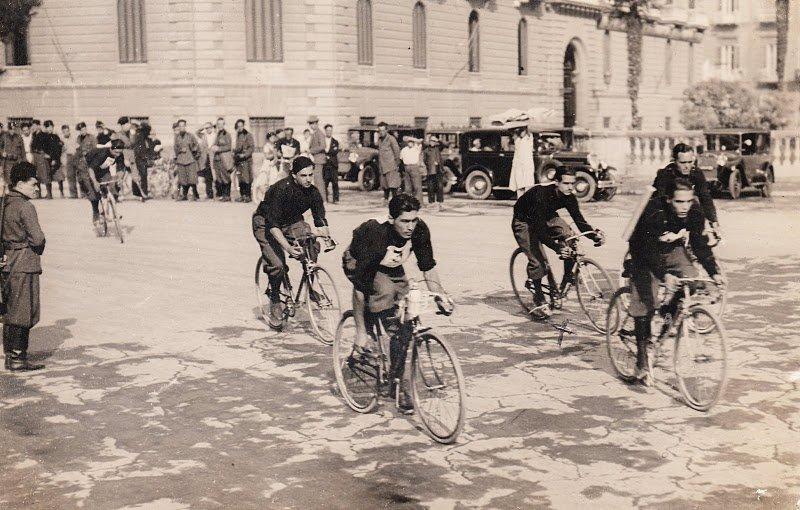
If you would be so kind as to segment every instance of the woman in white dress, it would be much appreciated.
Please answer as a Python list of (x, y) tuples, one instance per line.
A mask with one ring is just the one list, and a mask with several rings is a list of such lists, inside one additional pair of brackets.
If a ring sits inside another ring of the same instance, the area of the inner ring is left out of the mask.
[(509, 187), (519, 198), (528, 189), (535, 184), (535, 172), (533, 154), (533, 137), (526, 127), (518, 129), (515, 133), (515, 146), (509, 183)]

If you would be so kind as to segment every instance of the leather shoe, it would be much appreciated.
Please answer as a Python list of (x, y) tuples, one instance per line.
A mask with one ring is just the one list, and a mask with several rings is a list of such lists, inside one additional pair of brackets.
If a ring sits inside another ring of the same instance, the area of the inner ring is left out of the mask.
[(33, 371), (45, 368), (44, 364), (37, 364), (29, 362), (27, 358), (27, 354), (22, 352), (16, 352), (12, 351), (9, 356), (6, 357), (6, 368), (11, 371)]

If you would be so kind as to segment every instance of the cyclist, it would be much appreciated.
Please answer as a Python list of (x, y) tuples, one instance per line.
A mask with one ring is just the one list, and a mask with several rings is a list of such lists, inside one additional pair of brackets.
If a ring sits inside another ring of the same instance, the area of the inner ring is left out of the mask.
[(692, 184), (695, 194), (695, 199), (699, 202), (703, 214), (708, 221), (714, 234), (718, 236), (719, 223), (717, 213), (709, 186), (702, 171), (696, 165), (696, 154), (692, 147), (684, 143), (677, 143), (672, 150), (672, 162), (658, 171), (653, 186), (662, 197), (667, 197), (667, 193), (671, 190), (676, 179), (686, 179)]
[[(571, 248), (563, 241), (572, 235), (570, 227), (558, 214), (559, 209), (566, 209), (581, 232), (591, 232), (587, 237), (593, 240), (596, 246), (600, 246), (604, 240), (603, 232), (594, 229), (585, 219), (581, 213), (574, 192), (576, 178), (574, 169), (562, 166), (556, 170), (554, 183), (534, 186), (525, 192), (515, 203), (512, 224), (512, 230), (518, 244), (528, 258), (526, 287), (534, 294), (534, 307), (531, 313), (537, 319), (544, 319), (550, 314), (546, 303), (541, 281), (548, 272), (548, 261), (541, 245), (543, 244), (564, 258), (564, 274), (560, 288), (562, 292), (571, 281), (574, 261), (568, 258)], [(552, 290), (555, 286), (555, 282), (549, 281)]]
[[(278, 181), (267, 190), (264, 198), (255, 211), (252, 218), (253, 233), (260, 246), (270, 284), (270, 316), (268, 322), (271, 328), (277, 331), (282, 328), (283, 304), (280, 300), (280, 288), (288, 272), (284, 251), (294, 258), (299, 258), (303, 253), (302, 247), (292, 243), (293, 240), (307, 236), (312, 230), (303, 218), (303, 214), (310, 210), (312, 214), (315, 226), (319, 228), (325, 238), (331, 243), (324, 203), (321, 195), (314, 185), (314, 163), (308, 157), (300, 156), (292, 161), (291, 175)], [(315, 262), (319, 251), (319, 244), (315, 241), (312, 246), (310, 256)]]
[(714, 255), (703, 233), (705, 218), (696, 200), (694, 186), (689, 180), (678, 178), (667, 188), (666, 196), (657, 195), (651, 198), (640, 217), (629, 240), (630, 263), (628, 268), (631, 278), (631, 294), (629, 312), (634, 319), (634, 332), (637, 343), (637, 378), (647, 384), (647, 346), (651, 335), (650, 326), (659, 284), (654, 278), (666, 282), (667, 292), (664, 302), (668, 304), (661, 313), (669, 313), (676, 304), (673, 299), (678, 286), (677, 278), (691, 278), (697, 276), (697, 271), (690, 259), (686, 247), (687, 242), (704, 268), (718, 285), (725, 285), (724, 279), (718, 272)]
[[(91, 202), (94, 223), (99, 220), (99, 209), (100, 193), (104, 196), (109, 190), (109, 186), (99, 184), (104, 181), (109, 181), (118, 170), (122, 171), (125, 167), (123, 151), (125, 145), (122, 140), (115, 139), (109, 142), (110, 148), (97, 148), (90, 151), (84, 156), (89, 170), (83, 177), (84, 182), (80, 183), (85, 191), (86, 198)], [(117, 194), (116, 184), (110, 187), (112, 194)]]
[[(371, 219), (353, 230), (353, 239), (343, 258), (343, 264), (346, 275), (354, 285), (353, 296), (353, 307), (357, 333), (354, 355), (362, 359), (369, 359), (375, 355), (367, 347), (368, 339), (364, 314), (366, 310), (380, 318), (390, 339), (390, 394), (394, 396), (396, 389), (395, 381), (402, 381), (410, 331), (401, 331), (397, 303), (409, 291), (403, 265), (413, 251), (418, 267), (424, 274), (428, 288), (433, 292), (442, 293), (442, 288), (436, 268), (429, 228), (419, 217), (420, 203), (415, 197), (407, 194), (398, 194), (389, 201), (389, 220), (382, 223)], [(410, 412), (414, 409), (410, 398), (401, 382), (400, 410), (404, 412)], [(445, 312), (452, 311), (453, 303), (447, 296), (440, 305)]]

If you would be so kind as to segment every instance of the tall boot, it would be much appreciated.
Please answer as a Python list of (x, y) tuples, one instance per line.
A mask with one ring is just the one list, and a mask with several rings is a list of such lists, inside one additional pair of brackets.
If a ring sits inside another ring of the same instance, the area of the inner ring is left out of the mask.
[(46, 186), (47, 194), (47, 199), (51, 199), (53, 198), (52, 193), (52, 183), (46, 183), (45, 188)]
[(5, 360), (5, 368), (9, 369), (11, 358), (11, 352), (16, 343), (14, 326), (4, 324), (2, 329), (3, 333), (3, 348)]
[(64, 189), (64, 185), (63, 181), (58, 181), (58, 183), (61, 199), (65, 198)]
[(27, 352), (29, 340), (29, 328), (11, 325), (10, 328), (13, 331), (12, 336), (14, 343), (9, 354), (6, 358), (6, 368), (11, 371), (31, 371), (43, 369), (45, 365), (32, 363), (28, 359)]
[(637, 370), (642, 371), (646, 371), (648, 367), (648, 357), (647, 350), (651, 335), (651, 319), (648, 315), (644, 317), (634, 317), (634, 329), (637, 345)]

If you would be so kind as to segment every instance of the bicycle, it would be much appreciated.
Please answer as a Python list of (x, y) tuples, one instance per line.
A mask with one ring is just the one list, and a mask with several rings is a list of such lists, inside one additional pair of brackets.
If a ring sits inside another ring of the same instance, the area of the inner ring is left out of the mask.
[[(311, 258), (311, 247), (320, 236), (310, 234), (303, 237), (294, 239), (290, 242), (303, 250), (299, 258), (302, 268), (302, 276), (297, 291), (294, 295), (288, 271), (285, 275), (280, 294), (280, 300), (284, 306), (280, 330), (285, 327), (290, 317), (294, 317), (298, 305), (306, 304), (312, 328), (320, 341), (327, 346), (332, 344), (338, 322), (341, 315), (341, 303), (336, 285), (329, 272)], [(259, 257), (255, 270), (255, 289), (262, 320), (268, 320), (271, 302), (269, 297), (271, 289), (263, 257)], [(323, 252), (332, 251), (337, 245), (332, 242)]]
[(111, 185), (117, 186), (117, 179), (98, 182), (100, 188), (99, 215), (98, 219), (94, 223), (95, 229), (99, 237), (106, 237), (108, 234), (108, 224), (113, 222), (116, 234), (120, 241), (120, 243), (124, 243), (124, 237), (120, 221), (121, 217), (116, 211), (118, 203), (113, 192), (109, 187)]
[[(673, 368), (677, 379), (678, 387), (688, 406), (696, 410), (707, 411), (720, 399), (726, 384), (727, 349), (724, 329), (716, 315), (704, 305), (697, 303), (691, 290), (694, 285), (704, 285), (715, 280), (699, 277), (697, 278), (679, 278), (679, 287), (673, 299), (677, 301), (674, 314), (656, 313), (651, 330), (659, 333), (650, 342), (648, 349), (648, 373), (653, 383), (662, 379), (660, 372), (663, 347), (674, 330)], [(612, 366), (619, 377), (626, 382), (634, 382), (636, 371), (636, 340), (633, 330), (633, 318), (629, 315), (630, 287), (622, 287), (615, 292), (606, 314), (606, 347)], [(664, 296), (659, 301), (663, 305)]]
[[(579, 304), (594, 328), (599, 332), (603, 333), (605, 310), (615, 287), (609, 275), (597, 262), (580, 252), (577, 241), (582, 237), (595, 233), (589, 230), (567, 238), (563, 241), (569, 248), (569, 253), (566, 257), (574, 262), (572, 277), (562, 290), (558, 288), (549, 263), (547, 269), (547, 283), (543, 282), (542, 287), (549, 300), (548, 306), (552, 309), (562, 309), (563, 300), (574, 285)], [(522, 248), (517, 248), (512, 254), (509, 267), (512, 288), (519, 303), (527, 314), (534, 312), (534, 291), (526, 287), (525, 283), (528, 279), (527, 269), (528, 259)]]
[[(410, 380), (412, 401), (424, 428), (432, 439), (443, 444), (450, 444), (456, 441), (463, 427), (465, 419), (465, 382), (457, 356), (450, 346), (432, 332), (430, 327), (422, 327), (420, 319), (420, 303), (411, 300), (412, 290), (398, 303), (401, 323), (399, 331), (411, 336), (407, 348), (411, 350), (411, 371)], [(388, 356), (390, 339), (383, 330), (379, 318), (369, 312), (365, 313), (367, 331), (376, 356), (366, 362), (355, 357), (354, 350), (356, 335), (354, 312), (350, 310), (345, 312), (339, 324), (333, 346), (333, 359), (334, 371), (339, 391), (349, 407), (359, 413), (370, 413), (378, 407), (380, 396), (386, 396), (390, 385)], [(428, 292), (426, 297), (436, 299), (440, 314), (449, 315), (440, 303), (444, 296), (438, 293)], [(400, 404), (400, 381), (395, 381), (396, 393), (392, 396), (397, 409)]]

